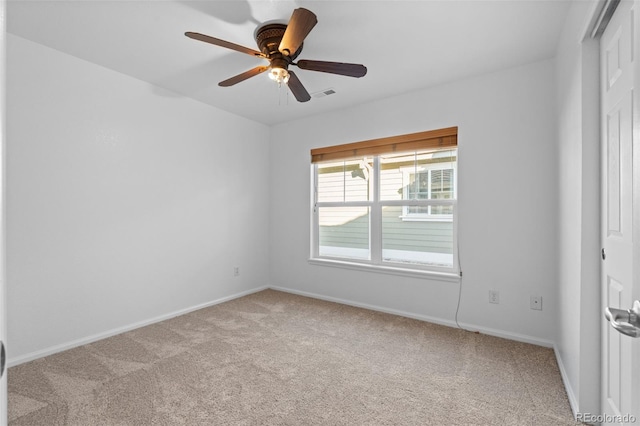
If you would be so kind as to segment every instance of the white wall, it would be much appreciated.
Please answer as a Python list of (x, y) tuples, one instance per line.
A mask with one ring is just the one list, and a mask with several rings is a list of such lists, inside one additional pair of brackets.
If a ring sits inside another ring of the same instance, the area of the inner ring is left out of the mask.
[(557, 77), (558, 139), (559, 177), (559, 227), (558, 240), (559, 254), (558, 295), (559, 308), (556, 342), (557, 354), (570, 401), (575, 412), (599, 413), (600, 365), (600, 322), (602, 315), (599, 304), (600, 273), (599, 246), (600, 194), (599, 153), (599, 110), (598, 85), (599, 73), (598, 42), (587, 38), (583, 43), (584, 36), (596, 4), (592, 2), (573, 2), (558, 46), (556, 71)]
[[(464, 276), (459, 322), (496, 334), (549, 345), (553, 342), (557, 305), (556, 282), (557, 182), (554, 62), (549, 60), (362, 105), (358, 107), (303, 119), (272, 127), (270, 156), (272, 193), (270, 217), (270, 273), (272, 286), (399, 312), (450, 324), (454, 321), (458, 292), (457, 283), (356, 271), (309, 264), (310, 181), (309, 150), (313, 148), (452, 126), (459, 126), (459, 228), (461, 263)], [(529, 308), (531, 295), (543, 296), (543, 311), (534, 311)], [(500, 291), (500, 305), (488, 304), (488, 289)]]
[[(38, 355), (158, 317), (267, 285), (267, 220), (265, 216), (268, 199), (268, 127), (188, 99), (179, 98), (156, 87), (9, 34), (8, 43), (8, 105), (7, 246), (9, 354), (13, 364)], [(240, 266), (240, 277), (233, 277), (233, 266)]]

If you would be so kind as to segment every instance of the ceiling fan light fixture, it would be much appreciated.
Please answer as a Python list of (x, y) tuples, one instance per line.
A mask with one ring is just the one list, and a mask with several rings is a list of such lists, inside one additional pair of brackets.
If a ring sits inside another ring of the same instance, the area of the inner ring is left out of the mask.
[(288, 71), (284, 68), (278, 67), (272, 67), (269, 72), (268, 74), (270, 79), (271, 79), (275, 81), (279, 84), (283, 84), (282, 83), (286, 84), (289, 80), (290, 76)]

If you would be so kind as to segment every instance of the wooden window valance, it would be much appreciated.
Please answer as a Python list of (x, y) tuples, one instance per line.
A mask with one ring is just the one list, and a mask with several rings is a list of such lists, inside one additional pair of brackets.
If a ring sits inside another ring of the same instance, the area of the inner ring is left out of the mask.
[(383, 154), (430, 149), (438, 150), (441, 149), (453, 148), (457, 146), (457, 126), (441, 129), (370, 140), (328, 147), (313, 149), (311, 151), (311, 162), (314, 163), (328, 161), (343, 160)]

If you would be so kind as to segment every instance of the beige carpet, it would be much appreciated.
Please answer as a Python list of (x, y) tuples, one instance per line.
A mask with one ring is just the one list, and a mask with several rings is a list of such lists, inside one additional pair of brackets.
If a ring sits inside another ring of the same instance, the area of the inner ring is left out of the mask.
[(575, 425), (552, 350), (381, 313), (268, 290), (8, 369), (10, 425), (326, 425)]

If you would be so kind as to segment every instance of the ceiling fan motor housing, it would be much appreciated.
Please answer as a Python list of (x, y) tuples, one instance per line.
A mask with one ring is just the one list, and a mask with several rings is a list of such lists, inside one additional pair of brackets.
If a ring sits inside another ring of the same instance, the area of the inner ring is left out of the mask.
[[(294, 53), (288, 56), (283, 55), (278, 49), (287, 27), (287, 24), (271, 23), (258, 28), (256, 31), (256, 41), (261, 52), (269, 58), (274, 66), (279, 66), (286, 69), (289, 64), (301, 53), (303, 46), (301, 43), (300, 47)], [(282, 63), (275, 63), (274, 61), (282, 61)]]

